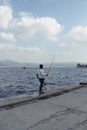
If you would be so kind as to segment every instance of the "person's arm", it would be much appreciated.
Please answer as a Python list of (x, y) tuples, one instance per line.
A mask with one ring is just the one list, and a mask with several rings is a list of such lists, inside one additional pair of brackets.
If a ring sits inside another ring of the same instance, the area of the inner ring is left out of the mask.
[(49, 75), (45, 73), (43, 69), (42, 72), (42, 77), (45, 78), (47, 78), (45, 77)]
[(43, 69), (43, 74), (44, 76), (48, 76), (49, 75), (45, 73)]

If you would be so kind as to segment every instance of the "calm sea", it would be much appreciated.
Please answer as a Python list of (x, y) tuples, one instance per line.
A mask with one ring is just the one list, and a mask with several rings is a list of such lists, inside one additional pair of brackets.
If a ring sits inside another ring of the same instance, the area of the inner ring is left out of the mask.
[[(12, 68), (0, 67), (0, 98), (11, 96), (14, 96), (22, 94), (26, 94), (33, 95), (34, 93), (38, 93), (39, 86), (39, 82), (37, 78), (36, 79), (36, 75), (37, 69), (36, 68), (30, 69), (24, 69), (21, 67)], [(86, 82), (87, 80), (87, 69), (85, 68), (80, 68), (72, 67), (74, 68), (66, 67), (68, 68), (60, 67), (53, 67), (55, 68), (51, 68), (48, 78), (47, 78), (45, 87), (48, 89), (52, 89), (64, 86), (64, 87), (68, 85), (75, 85), (80, 84), (78, 83), (82, 81)], [(49, 71), (48, 70), (48, 68), (45, 68), (45, 72)]]

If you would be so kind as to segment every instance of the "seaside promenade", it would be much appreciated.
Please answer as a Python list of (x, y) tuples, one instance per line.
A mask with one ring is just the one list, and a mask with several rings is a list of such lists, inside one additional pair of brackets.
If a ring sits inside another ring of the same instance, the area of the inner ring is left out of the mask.
[(19, 98), (15, 97), (16, 98), (0, 99), (0, 130), (86, 130), (87, 128), (87, 85), (77, 85), (79, 86), (66, 87), (66, 89), (59, 89), (43, 94), (43, 95), (32, 98), (31, 98), (27, 96), (26, 95)]

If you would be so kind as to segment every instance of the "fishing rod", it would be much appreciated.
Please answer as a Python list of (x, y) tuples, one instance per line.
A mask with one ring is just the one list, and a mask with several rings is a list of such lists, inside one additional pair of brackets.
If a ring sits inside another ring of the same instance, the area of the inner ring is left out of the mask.
[(49, 67), (48, 70), (47, 74), (49, 74), (50, 71), (55, 57), (55, 55), (54, 55), (51, 62)]
[(44, 85), (46, 85), (46, 84), (48, 77), (50, 71), (55, 57), (55, 55), (54, 55), (51, 62), (47, 72), (47, 74), (44, 81)]

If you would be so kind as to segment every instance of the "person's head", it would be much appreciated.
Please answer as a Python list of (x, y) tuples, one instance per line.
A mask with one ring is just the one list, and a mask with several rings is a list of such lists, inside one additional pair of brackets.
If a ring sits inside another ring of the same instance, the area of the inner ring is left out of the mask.
[(41, 69), (43, 69), (43, 64), (40, 64), (39, 67)]

